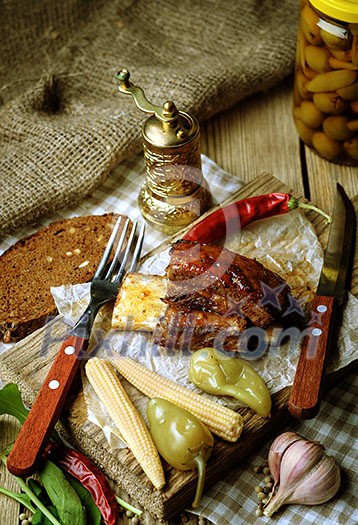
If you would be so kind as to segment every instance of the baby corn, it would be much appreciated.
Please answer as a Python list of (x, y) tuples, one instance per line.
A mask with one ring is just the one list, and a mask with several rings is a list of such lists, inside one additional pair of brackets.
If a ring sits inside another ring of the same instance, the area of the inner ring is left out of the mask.
[(104, 359), (92, 358), (86, 363), (86, 374), (89, 381), (97, 395), (104, 405), (114, 423), (119, 429), (125, 442), (128, 446), (146, 474), (156, 488), (159, 489), (163, 487), (165, 483), (163, 468), (156, 448), (149, 432), (143, 420), (126, 393), (112, 365)]
[(124, 378), (125, 378), (139, 390), (147, 396), (151, 398), (155, 397), (165, 399), (189, 411), (205, 424), (214, 434), (228, 441), (235, 442), (240, 437), (243, 427), (243, 421), (240, 414), (190, 390), (148, 369), (141, 364), (127, 357), (116, 356), (112, 356), (108, 359)]

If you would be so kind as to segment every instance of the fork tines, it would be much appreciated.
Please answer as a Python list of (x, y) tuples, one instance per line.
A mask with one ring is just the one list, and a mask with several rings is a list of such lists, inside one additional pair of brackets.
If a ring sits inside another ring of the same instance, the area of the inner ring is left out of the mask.
[[(118, 281), (123, 277), (132, 249), (134, 248), (130, 266), (128, 271), (133, 271), (137, 265), (140, 255), (143, 242), (145, 228), (145, 224), (143, 223), (135, 243), (135, 239), (138, 223), (137, 219), (133, 223), (127, 243), (126, 242), (127, 235), (131, 224), (129, 218), (126, 219), (118, 241), (117, 245), (115, 246), (121, 225), (123, 222), (123, 217), (119, 217), (116, 222), (100, 262), (93, 279), (104, 279), (108, 280), (114, 277), (114, 282)], [(114, 246), (115, 250), (112, 261), (108, 269), (105, 270)], [(125, 246), (123, 255), (121, 255)], [(120, 264), (118, 271), (116, 270)]]

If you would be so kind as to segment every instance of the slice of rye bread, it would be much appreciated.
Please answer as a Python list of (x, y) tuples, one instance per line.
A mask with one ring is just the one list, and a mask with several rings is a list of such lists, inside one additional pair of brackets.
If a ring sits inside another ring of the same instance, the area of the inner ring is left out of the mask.
[(50, 291), (51, 287), (67, 284), (74, 284), (87, 282), (91, 280), (102, 256), (112, 230), (119, 215), (109, 214), (78, 217), (56, 221), (45, 228), (27, 237), (20, 240), (3, 253), (0, 259), (0, 337), (7, 343), (19, 340), (37, 329), (45, 323), (47, 318), (56, 314), (57, 310)]

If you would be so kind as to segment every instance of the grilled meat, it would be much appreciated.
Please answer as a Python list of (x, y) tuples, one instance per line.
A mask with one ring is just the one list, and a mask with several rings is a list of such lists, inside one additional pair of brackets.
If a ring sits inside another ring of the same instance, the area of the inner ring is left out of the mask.
[(281, 317), (284, 310), (288, 307), (290, 290), (288, 284), (279, 276), (266, 268), (257, 261), (235, 253), (219, 246), (181, 240), (175, 243), (170, 251), (171, 259), (166, 271), (168, 280), (168, 288), (164, 301), (170, 306), (183, 311), (199, 310), (233, 318), (237, 316), (247, 318), (254, 326), (265, 327)]
[(237, 315), (229, 316), (223, 316), (210, 312), (195, 310), (182, 311), (174, 307), (169, 306), (158, 324), (154, 333), (154, 338), (156, 343), (167, 348), (169, 350), (178, 349), (185, 350), (208, 346), (216, 346), (225, 347), (225, 349), (237, 349), (237, 341), (247, 324), (245, 319)]

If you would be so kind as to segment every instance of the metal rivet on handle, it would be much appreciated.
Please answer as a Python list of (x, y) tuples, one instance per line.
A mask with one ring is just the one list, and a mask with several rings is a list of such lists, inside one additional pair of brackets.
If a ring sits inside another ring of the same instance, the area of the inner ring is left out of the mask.
[(48, 385), (50, 389), (54, 390), (58, 388), (60, 385), (59, 381), (57, 380), (51, 380)]
[(314, 336), (318, 336), (322, 334), (322, 330), (318, 328), (314, 328), (312, 331), (312, 335)]
[(321, 304), (317, 306), (317, 311), (318, 311), (322, 313), (326, 312), (327, 310), (327, 306)]
[(69, 355), (73, 355), (74, 354), (76, 349), (74, 348), (76, 347), (70, 346), (66, 346), (64, 350), (65, 354)]

